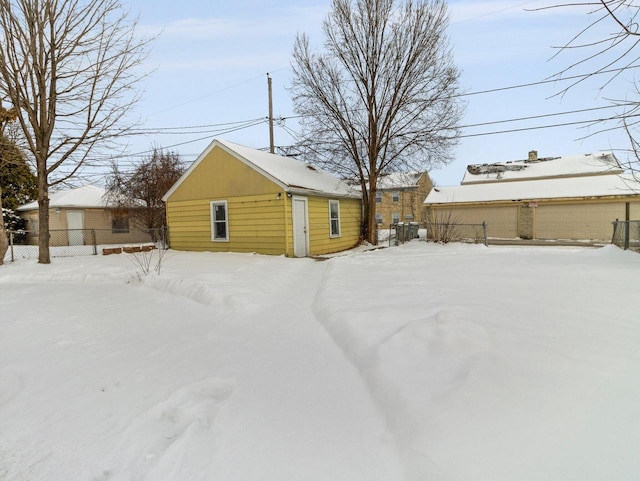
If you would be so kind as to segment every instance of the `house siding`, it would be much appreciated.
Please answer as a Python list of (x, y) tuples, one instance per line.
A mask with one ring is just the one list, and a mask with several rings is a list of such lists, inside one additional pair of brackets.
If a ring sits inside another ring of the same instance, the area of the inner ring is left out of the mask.
[(454, 205), (438, 206), (433, 205), (431, 209), (435, 220), (451, 212), (451, 219), (457, 223), (470, 224), (480, 224), (485, 221), (487, 225), (487, 236), (501, 238), (514, 238), (518, 236), (518, 205), (502, 205), (488, 206), (484, 205), (472, 206), (452, 206)]
[(338, 199), (340, 207), (340, 236), (331, 238), (330, 233), (329, 206), (329, 197), (308, 197), (308, 204), (310, 256), (337, 252), (351, 248), (358, 243), (360, 236), (361, 210), (361, 203), (359, 199)]
[[(172, 248), (179, 250), (223, 252), (254, 252), (262, 254), (293, 256), (293, 234), (291, 218), (291, 200), (285, 196), (264, 195), (256, 196), (226, 197), (228, 209), (229, 242), (211, 241), (210, 201), (219, 198), (176, 202), (168, 202), (167, 213)], [(359, 199), (339, 199), (341, 232), (340, 237), (330, 238), (328, 197), (307, 197), (308, 206), (310, 255), (318, 255), (341, 251), (352, 247), (358, 242), (360, 234), (361, 206)]]
[[(564, 239), (575, 240), (610, 241), (613, 231), (612, 222), (618, 219), (625, 220), (626, 200), (619, 199), (610, 199), (541, 201), (512, 204), (507, 206), (496, 203), (486, 203), (475, 206), (431, 205), (430, 208), (434, 215), (442, 215), (451, 211), (453, 219), (461, 223), (487, 223), (487, 236), (495, 238), (515, 238), (519, 237), (546, 240)], [(630, 202), (630, 219), (640, 219), (640, 201)]]
[[(281, 187), (221, 148), (214, 148), (167, 199), (167, 223), (170, 229), (170, 240), (172, 248), (179, 250), (225, 252), (251, 252), (280, 255), (287, 253), (286, 196)], [(224, 242), (211, 240), (210, 201), (227, 200), (228, 216), (229, 240)]]
[[(213, 146), (165, 197), (171, 247), (178, 250), (225, 252), (253, 252), (264, 254), (294, 256), (292, 199), (286, 185), (255, 168), (220, 146)], [(359, 198), (339, 198), (341, 221), (341, 236), (330, 238), (329, 194), (309, 195), (298, 192), (294, 195), (307, 198), (308, 220), (307, 233), (309, 240), (308, 256), (340, 251), (351, 247), (357, 243), (359, 238), (361, 203)], [(210, 204), (213, 200), (227, 202), (228, 240), (211, 240)]]
[[(253, 252), (280, 255), (286, 253), (284, 215), (285, 209), (283, 196), (279, 199), (274, 195), (221, 197), (173, 202), (167, 202), (167, 218), (170, 229), (170, 239), (172, 248), (178, 250), (224, 252)], [(211, 241), (211, 230), (210, 204), (211, 200), (227, 200), (229, 241), (225, 242)]]
[[(84, 229), (94, 230), (96, 245), (152, 242), (151, 236), (144, 231), (144, 227), (138, 223), (132, 214), (129, 218), (129, 232), (112, 233), (112, 209), (72, 207), (68, 208), (49, 209), (49, 227), (51, 234), (50, 246), (63, 246), (68, 245), (68, 236), (66, 232), (60, 232), (68, 229), (67, 215), (68, 211), (79, 211), (83, 212)], [(38, 211), (29, 211), (22, 214), (28, 221), (29, 243), (36, 246), (38, 242), (37, 226), (39, 218)], [(93, 239), (86, 238), (85, 244), (93, 244)]]
[(283, 191), (281, 187), (221, 148), (213, 148), (202, 161), (170, 196), (167, 203), (175, 202), (188, 201), (195, 199), (208, 199), (215, 193), (216, 198), (239, 197), (237, 198), (266, 194), (276, 194)]
[(612, 223), (616, 218), (625, 219), (625, 202), (590, 202), (567, 204), (557, 204), (541, 205), (537, 209), (536, 215), (537, 219), (536, 238), (541, 239), (564, 239), (611, 240), (612, 232)]

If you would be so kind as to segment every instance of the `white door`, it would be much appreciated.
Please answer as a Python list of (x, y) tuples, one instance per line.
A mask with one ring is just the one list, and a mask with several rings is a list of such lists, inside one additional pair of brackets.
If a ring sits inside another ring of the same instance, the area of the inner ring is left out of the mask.
[(81, 229), (84, 229), (84, 215), (83, 211), (78, 211), (72, 210), (67, 212), (68, 246), (75, 246), (84, 245), (84, 231)]
[(294, 257), (306, 257), (308, 254), (308, 239), (307, 216), (307, 199), (303, 198), (293, 197), (293, 230), (294, 252)]

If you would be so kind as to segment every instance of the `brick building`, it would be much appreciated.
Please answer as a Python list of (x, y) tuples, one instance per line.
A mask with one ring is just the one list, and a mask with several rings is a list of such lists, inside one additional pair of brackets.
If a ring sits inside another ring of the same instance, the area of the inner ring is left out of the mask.
[(400, 172), (381, 176), (378, 181), (376, 196), (376, 218), (378, 225), (383, 229), (391, 224), (399, 222), (418, 222), (423, 224), (426, 218), (426, 207), (423, 203), (432, 188), (432, 182), (427, 172), (420, 172), (404, 173)]

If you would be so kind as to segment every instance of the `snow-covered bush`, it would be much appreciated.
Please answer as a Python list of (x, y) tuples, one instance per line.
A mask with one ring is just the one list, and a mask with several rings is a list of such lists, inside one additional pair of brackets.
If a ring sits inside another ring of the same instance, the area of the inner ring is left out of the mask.
[(2, 212), (5, 228), (7, 232), (12, 231), (13, 233), (13, 242), (16, 244), (22, 243), (26, 238), (26, 232), (25, 232), (27, 221), (18, 216), (12, 209), (7, 208), (3, 207)]

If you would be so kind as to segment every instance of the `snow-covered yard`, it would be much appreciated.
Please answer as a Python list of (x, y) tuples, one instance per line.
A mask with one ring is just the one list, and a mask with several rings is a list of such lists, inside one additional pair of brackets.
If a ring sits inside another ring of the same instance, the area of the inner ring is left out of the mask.
[(224, 481), (430, 480), (445, 481), (636, 481), (640, 475), (640, 366), (639, 255), (614, 248), (534, 248), (463, 245), (440, 246), (416, 241), (399, 247), (335, 257), (324, 262), (253, 255), (169, 252), (160, 275), (140, 276), (127, 255), (54, 259), (48, 267), (24, 260), (0, 267), (0, 481)]

